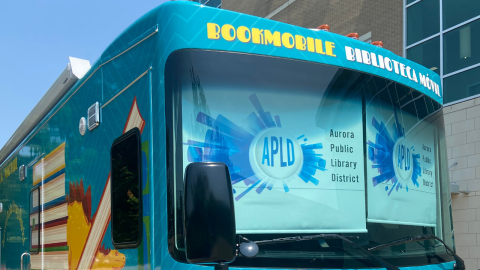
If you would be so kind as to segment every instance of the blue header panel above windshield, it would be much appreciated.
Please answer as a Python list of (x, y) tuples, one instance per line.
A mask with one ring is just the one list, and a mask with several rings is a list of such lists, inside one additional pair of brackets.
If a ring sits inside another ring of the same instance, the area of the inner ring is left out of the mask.
[[(163, 52), (161, 62), (165, 62), (169, 54), (175, 50), (191, 48), (230, 51), (289, 58), (315, 62), (343, 67), (372, 74), (389, 79), (413, 88), (430, 97), (439, 103), (443, 105), (443, 94), (440, 84), (440, 78), (438, 74), (416, 63), (396, 55), (388, 50), (330, 32), (308, 29), (266, 19), (215, 8), (211, 8), (190, 2), (169, 2), (146, 14), (122, 34), (132, 31), (137, 32), (146, 26), (146, 22), (157, 23), (161, 48)], [(105, 51), (103, 57), (112, 53), (113, 48), (118, 48), (122, 35)]]

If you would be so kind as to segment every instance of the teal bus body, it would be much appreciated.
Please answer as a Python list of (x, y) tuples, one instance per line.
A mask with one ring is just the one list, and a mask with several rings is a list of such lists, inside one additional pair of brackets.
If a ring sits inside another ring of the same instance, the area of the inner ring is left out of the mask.
[[(168, 2), (149, 12), (130, 26), (111, 44), (83, 78), (79, 80), (0, 166), (0, 201), (3, 205), (3, 210), (0, 214), (1, 240), (1, 269), (19, 269), (21, 253), (28, 252), (31, 241), (30, 225), (32, 212), (30, 194), (32, 188), (44, 186), (60, 175), (65, 183), (56, 189), (59, 195), (53, 199), (59, 202), (56, 206), (66, 206), (80, 202), (90, 226), (101, 219), (100, 208), (110, 170), (110, 148), (114, 140), (125, 132), (133, 110), (137, 107), (142, 120), (137, 120), (141, 134), (142, 166), (142, 195), (143, 211), (142, 240), (136, 248), (118, 249), (116, 255), (110, 253), (113, 249), (111, 227), (107, 224), (95, 248), (100, 247), (103, 255), (97, 252), (92, 256), (123, 256), (123, 265), (109, 265), (105, 262), (95, 262), (95, 258), (90, 258), (90, 264), (81, 264), (92, 268), (185, 269), (202, 269), (207, 266), (191, 265), (173, 258), (176, 240), (169, 237), (169, 219), (173, 219), (168, 212), (167, 168), (168, 135), (168, 125), (166, 117), (166, 102), (167, 61), (171, 55), (182, 50), (202, 50), (239, 53), (297, 60), (328, 65), (365, 73), (390, 80), (420, 92), (435, 102), (434, 106), (442, 106), (443, 98), (439, 76), (432, 71), (379, 47), (328, 32), (306, 29), (270, 20), (186, 2)], [(85, 231), (74, 232), (67, 222), (73, 221), (73, 205), (60, 223), (66, 238), (58, 239), (45, 235), (42, 253), (31, 255), (32, 269), (79, 268), (78, 261), (84, 246), (76, 237)], [(99, 127), (81, 136), (78, 131), (79, 119), (86, 116), (87, 110), (94, 102), (99, 102), (101, 110)], [(413, 269), (453, 269), (453, 260), (451, 256), (443, 262), (407, 267)], [(272, 33), (288, 34), (282, 42), (265, 44), (266, 29)], [(27, 168), (27, 178), (20, 182), (18, 166), (31, 164), (37, 157), (41, 157)], [(254, 41), (253, 31), (263, 30), (260, 43)], [(64, 155), (63, 163), (54, 158), (55, 152)], [(49, 169), (48, 162), (52, 160), (60, 163)], [(53, 207), (43, 202), (43, 213)], [(46, 174), (38, 173), (40, 161)], [(104, 267), (94, 263), (105, 263)], [(224, 25), (227, 33), (222, 33)]]

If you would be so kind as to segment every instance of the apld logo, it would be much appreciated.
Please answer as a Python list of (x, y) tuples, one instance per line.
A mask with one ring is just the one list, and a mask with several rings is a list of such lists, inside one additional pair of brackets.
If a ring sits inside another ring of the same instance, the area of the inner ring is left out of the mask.
[(408, 145), (405, 139), (400, 139), (396, 144), (394, 148), (393, 159), (394, 157), (394, 165), (395, 173), (398, 179), (406, 182), (410, 180), (412, 176), (413, 172), (413, 168), (412, 149)]
[(303, 160), (303, 156), (301, 147), (295, 138), (280, 128), (270, 128), (258, 134), (253, 141), (250, 148), (250, 162), (255, 173), (261, 177), (264, 175), (276, 179), (287, 179), (299, 173)]

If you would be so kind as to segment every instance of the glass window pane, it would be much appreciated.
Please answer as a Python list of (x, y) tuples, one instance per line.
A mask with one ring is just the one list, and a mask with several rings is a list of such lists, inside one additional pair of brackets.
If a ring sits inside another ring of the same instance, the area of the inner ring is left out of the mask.
[(444, 45), (443, 49), (444, 57), (444, 75), (466, 67), (476, 64), (480, 62), (480, 51), (474, 48), (479, 48), (480, 44), (480, 20), (478, 20), (459, 28), (448, 32), (444, 36)]
[(440, 38), (439, 37), (432, 39), (422, 43), (407, 50), (407, 58), (411, 60), (432, 70), (438, 74), (440, 73)]
[(417, 0), (407, 0), (407, 4), (409, 4), (415, 2)]
[(444, 81), (444, 104), (448, 103), (475, 95), (480, 94), (480, 68), (476, 68), (445, 78)]
[(464, 0), (443, 0), (443, 29), (447, 29), (460, 23), (470, 19), (479, 15), (480, 15), (480, 1)]
[(415, 4), (407, 9), (407, 46), (426, 38), (439, 32), (439, 16), (439, 0), (424, 0), (416, 4)]
[(112, 192), (112, 236), (114, 245), (123, 244), (129, 244), (134, 245), (139, 242), (140, 229), (139, 220), (141, 214), (140, 179), (140, 141), (138, 129), (137, 129), (129, 132), (115, 141), (111, 150), (111, 164), (112, 176), (111, 180)]

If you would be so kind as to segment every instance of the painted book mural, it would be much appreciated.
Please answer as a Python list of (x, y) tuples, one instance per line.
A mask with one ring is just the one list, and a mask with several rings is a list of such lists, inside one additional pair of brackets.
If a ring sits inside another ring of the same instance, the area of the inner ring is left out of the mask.
[[(40, 269), (44, 268), (53, 269), (68, 269), (69, 253), (69, 249), (67, 241), (68, 205), (66, 198), (65, 187), (65, 142), (38, 161), (33, 167), (33, 187), (39, 187), (39, 192), (33, 192), (33, 198), (32, 202), (33, 210), (30, 214), (30, 225), (32, 244), (32, 249), (37, 249), (39, 253), (31, 255), (31, 265), (32, 269)], [(34, 242), (37, 238), (40, 232), (40, 243), (43, 247), (38, 250), (38, 243)], [(37, 205), (38, 199), (36, 196), (40, 196), (40, 205)], [(40, 210), (40, 221), (37, 217)]]
[[(96, 212), (92, 214), (92, 193), (91, 186), (85, 186), (83, 180), (69, 182), (66, 188), (65, 169), (66, 169), (65, 154), (66, 142), (62, 144), (33, 165), (33, 186), (31, 198), (30, 214), (31, 264), (32, 269), (120, 269), (126, 265), (126, 256), (119, 251), (106, 247), (102, 243), (110, 223), (111, 206), (110, 175), (107, 180), (100, 199)], [(134, 97), (123, 133), (137, 126), (142, 132), (146, 122), (141, 115)]]

